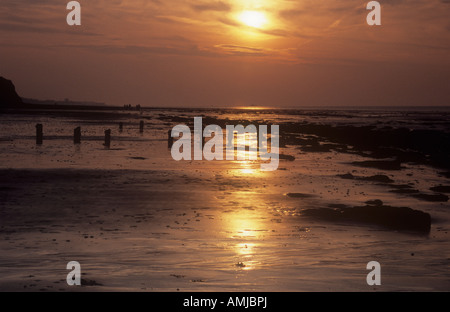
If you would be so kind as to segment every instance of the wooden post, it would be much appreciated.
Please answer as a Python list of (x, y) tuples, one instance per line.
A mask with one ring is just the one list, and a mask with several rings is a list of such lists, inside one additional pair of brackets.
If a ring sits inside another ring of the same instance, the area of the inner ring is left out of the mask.
[(120, 122), (119, 125), (119, 131), (122, 132), (123, 130), (123, 122)]
[(105, 141), (104, 146), (108, 148), (110, 147), (111, 135), (111, 130), (109, 129), (107, 130), (105, 130)]
[(36, 124), (36, 144), (40, 144), (39, 145), (43, 143), (43, 125), (41, 124)]
[(140, 123), (140, 131), (139, 129), (140, 133), (143, 133), (144, 129), (144, 121), (141, 120)]
[(171, 135), (171, 130), (169, 130), (168, 133), (168, 148), (171, 149), (173, 144), (173, 137)]
[(260, 145), (259, 137), (259, 133), (260, 133), (259, 129), (259, 125), (260, 124), (256, 125), (256, 135), (257, 145), (257, 149), (256, 154), (258, 158)]
[(201, 149), (203, 152), (203, 148), (205, 144), (205, 139), (204, 132), (205, 128), (202, 124), (201, 142)]
[(80, 144), (81, 142), (81, 129), (82, 128), (78, 127), (74, 129), (74, 144)]

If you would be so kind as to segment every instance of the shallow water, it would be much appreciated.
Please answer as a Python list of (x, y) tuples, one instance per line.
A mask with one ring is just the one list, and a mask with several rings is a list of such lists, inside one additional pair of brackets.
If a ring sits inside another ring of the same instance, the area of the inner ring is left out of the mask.
[[(385, 174), (397, 185), (408, 185), (421, 193), (432, 194), (429, 187), (450, 184), (440, 172), (444, 170), (423, 164), (404, 163), (402, 170), (385, 170), (355, 166), (350, 163), (369, 159), (356, 153), (345, 153), (334, 150), (319, 153), (305, 152), (299, 145), (286, 145), (279, 152), (296, 157), (294, 161), (280, 160), (279, 171), (262, 172), (258, 161), (174, 161), (167, 146), (167, 131), (177, 124), (172, 117), (212, 116), (220, 119), (274, 122), (311, 122), (323, 124), (359, 125), (373, 123), (378, 127), (400, 125), (413, 129), (430, 128), (448, 131), (447, 115), (441, 112), (349, 111), (330, 112), (318, 111), (285, 112), (223, 111), (148, 110), (143, 112), (123, 112), (119, 118), (76, 116), (8, 114), (0, 116), (0, 169), (2, 176), (0, 184), (0, 264), (0, 290), (67, 291), (81, 290), (208, 291), (419, 291), (450, 290), (449, 203), (424, 201), (406, 194), (392, 193), (390, 185), (359, 179), (342, 179), (336, 175), (350, 173), (357, 178)], [(302, 215), (302, 209), (321, 208), (334, 204), (357, 206), (375, 198), (393, 207), (408, 207), (430, 213), (432, 220), (431, 231), (427, 234), (389, 230), (375, 225), (330, 222), (309, 219)], [(80, 261), (84, 278), (102, 285), (73, 288), (65, 283), (68, 261)], [(382, 268), (382, 286), (367, 286), (368, 261), (378, 261)], [(44, 144), (35, 145), (35, 123), (44, 124)], [(80, 145), (73, 144), (73, 128), (81, 126), (83, 139)], [(103, 146), (103, 132), (112, 129), (112, 142), (109, 150)], [(297, 198), (286, 196), (290, 192), (310, 195)], [(139, 134), (139, 122), (142, 118), (145, 122), (144, 132)], [(119, 133), (118, 122), (123, 122), (125, 128)]]

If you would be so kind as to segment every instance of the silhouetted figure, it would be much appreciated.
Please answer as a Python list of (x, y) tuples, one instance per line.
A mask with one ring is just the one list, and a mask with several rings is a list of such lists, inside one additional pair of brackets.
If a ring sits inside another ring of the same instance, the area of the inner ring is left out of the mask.
[(144, 121), (140, 121), (140, 131), (139, 129), (140, 133), (143, 133), (144, 127)]
[(36, 144), (40, 144), (39, 145), (43, 143), (43, 125), (41, 124), (36, 124)]
[(74, 129), (74, 143), (76, 144), (80, 144), (81, 142), (81, 129), (82, 128), (78, 127)]
[(123, 130), (123, 124), (121, 121), (119, 124), (119, 131), (122, 132)]

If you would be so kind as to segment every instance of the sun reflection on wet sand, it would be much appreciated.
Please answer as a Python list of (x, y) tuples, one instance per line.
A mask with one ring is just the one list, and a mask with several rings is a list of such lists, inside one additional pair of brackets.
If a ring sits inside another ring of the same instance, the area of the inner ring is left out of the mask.
[(251, 270), (257, 268), (262, 256), (258, 254), (258, 250), (261, 250), (262, 243), (267, 234), (271, 232), (271, 218), (268, 210), (256, 207), (252, 204), (256, 199), (251, 194), (244, 194), (244, 192), (236, 192), (234, 200), (239, 203), (237, 208), (232, 212), (224, 214), (222, 221), (223, 232), (227, 239), (231, 240), (230, 246), (235, 254), (235, 266), (243, 270)]
[[(234, 133), (232, 148), (235, 150), (231, 152), (233, 160), (227, 160), (227, 139), (226, 131), (224, 128), (222, 136), (223, 145), (222, 147), (223, 155), (222, 160), (232, 162), (231, 170), (233, 174), (237, 176), (248, 175), (252, 175), (252, 178), (260, 177), (264, 176), (266, 172), (261, 170), (261, 163), (269, 162), (260, 159), (259, 145), (258, 140), (258, 133), (239, 133), (235, 130)], [(263, 139), (263, 141), (270, 140), (271, 134), (266, 134)], [(268, 148), (269, 143), (263, 142), (264, 148)], [(207, 150), (203, 152), (209, 156), (210, 152)], [(206, 138), (207, 143), (211, 138)]]
[(253, 168), (244, 168), (240, 169), (240, 172), (243, 174), (256, 174), (258, 173), (257, 169)]
[(257, 254), (257, 248), (258, 244), (254, 243), (237, 243), (234, 248), (238, 258), (239, 262), (237, 262), (236, 266), (241, 268), (243, 270), (252, 270), (256, 268), (260, 262), (254, 259)]

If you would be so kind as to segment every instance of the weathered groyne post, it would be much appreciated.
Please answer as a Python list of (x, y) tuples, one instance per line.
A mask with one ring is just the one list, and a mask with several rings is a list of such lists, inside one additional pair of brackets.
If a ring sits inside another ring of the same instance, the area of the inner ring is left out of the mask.
[(43, 125), (41, 124), (36, 124), (36, 144), (41, 145), (43, 142)]
[(204, 135), (205, 127), (206, 126), (202, 125), (201, 140), (201, 145), (200, 147), (202, 151), (204, 146), (205, 145), (205, 141), (206, 139)]
[(171, 149), (173, 144), (173, 137), (171, 136), (171, 132), (173, 131), (169, 130), (168, 131), (168, 148)]
[(81, 142), (81, 129), (82, 128), (78, 127), (74, 129), (74, 144), (80, 144)]
[(105, 139), (104, 146), (108, 148), (110, 147), (111, 135), (111, 130), (109, 129), (107, 130), (105, 130)]

